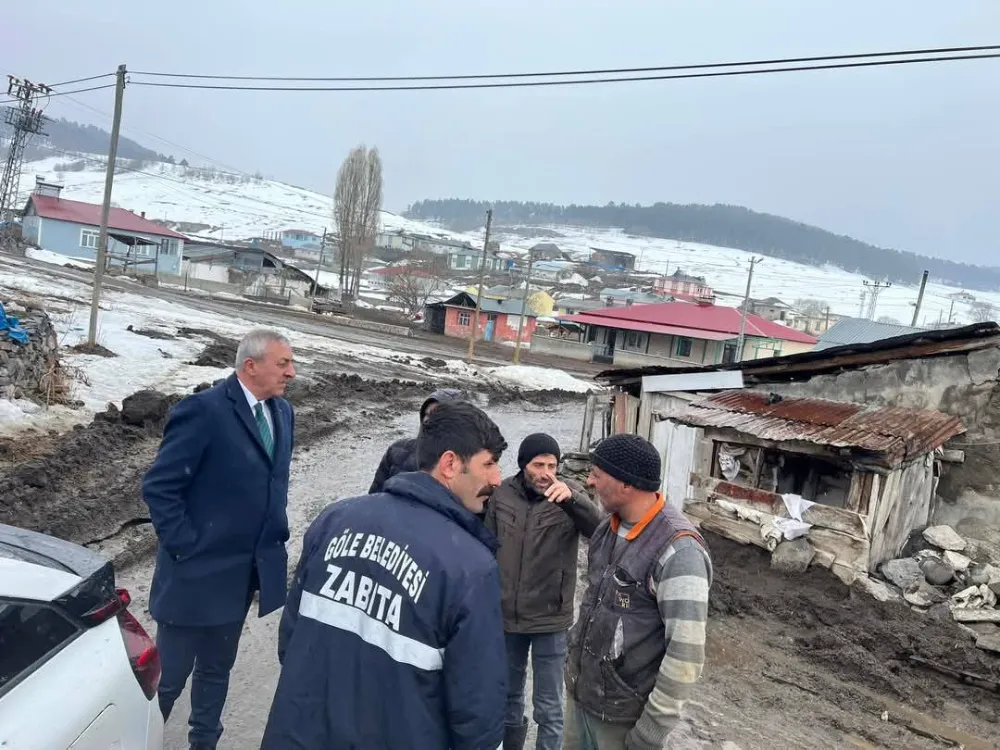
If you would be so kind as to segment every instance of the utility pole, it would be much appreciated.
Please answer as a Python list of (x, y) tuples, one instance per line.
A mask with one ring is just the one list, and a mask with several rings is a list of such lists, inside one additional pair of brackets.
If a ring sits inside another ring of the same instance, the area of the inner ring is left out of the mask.
[(953, 321), (953, 313), (955, 302), (955, 297), (952, 295), (951, 299), (948, 318), (947, 322), (950, 326)]
[(929, 272), (928, 270), (924, 270), (922, 276), (915, 308), (912, 319), (911, 327), (917, 327), (918, 317), (921, 307), (928, 278)]
[(485, 273), (486, 268), (491, 229), (492, 217), (492, 209), (487, 209), (487, 215), (483, 251), (481, 260), (477, 295), (475, 312), (469, 338), (467, 357), (467, 361), (472, 362), (474, 355), (474, 349), (476, 336), (478, 332), (479, 322), (481, 311)]
[(534, 254), (533, 252), (529, 250), (529, 262), (527, 272), (526, 286), (522, 300), (518, 329), (514, 352), (513, 361), (515, 365), (519, 364), (520, 354), (520, 348), (522, 337), (527, 304), (530, 293), (530, 285)]
[(96, 345), (97, 325), (102, 279), (105, 270), (109, 214), (121, 120), (123, 95), (125, 86), (126, 66), (122, 64), (117, 68), (114, 113), (106, 173), (98, 241), (88, 337), (88, 343), (92, 346)]
[(17, 106), (6, 108), (4, 122), (11, 126), (12, 134), (2, 178), (0, 178), (0, 221), (11, 221), (17, 208), (16, 204), (20, 182), (24, 150), (31, 135), (41, 133), (44, 121), (41, 110), (34, 107), (35, 98), (40, 95), (48, 96), (52, 90), (49, 86), (34, 83), (8, 75), (8, 95), (17, 102)]
[(313, 280), (312, 289), (312, 297), (315, 299), (320, 271), (322, 267), (325, 248), (326, 243), (327, 229), (325, 226), (323, 232), (321, 240), (320, 253), (318, 263), (316, 270), (316, 274)]
[(890, 287), (892, 282), (884, 281), (878, 281), (870, 282), (864, 279), (863, 283), (870, 291), (870, 298), (867, 319), (874, 320), (877, 307), (877, 301), (881, 291)]
[(867, 290), (861, 289), (860, 295), (859, 318), (865, 318), (865, 303), (867, 295)]
[(750, 261), (750, 265), (741, 318), (740, 329), (737, 347), (735, 362), (741, 362), (743, 357), (743, 351), (745, 343), (745, 335), (746, 321), (749, 309), (749, 305), (753, 275), (756, 264), (763, 261), (764, 258), (752, 257)]

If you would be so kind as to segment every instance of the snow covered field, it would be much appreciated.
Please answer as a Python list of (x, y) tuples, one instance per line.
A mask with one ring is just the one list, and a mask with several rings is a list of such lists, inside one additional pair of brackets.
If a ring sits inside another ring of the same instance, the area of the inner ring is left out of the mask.
[[(127, 171), (116, 175), (113, 199), (116, 206), (145, 212), (149, 218), (205, 224), (212, 228), (197, 234), (231, 241), (297, 225), (320, 233), (324, 227), (332, 228), (332, 197), (275, 181), (247, 179), (244, 184), (222, 174), (209, 179), (204, 172), (167, 164), (146, 164), (142, 174)], [(555, 242), (560, 248), (585, 257), (592, 247), (630, 252), (636, 256), (639, 270), (657, 273), (681, 271), (704, 276), (717, 291), (733, 295), (720, 297), (720, 303), (737, 305), (744, 291), (751, 254), (741, 250), (670, 240), (626, 235), (619, 231), (571, 227), (546, 227), (533, 237), (529, 227), (512, 236), (499, 229), (496, 237), (505, 249), (525, 250), (540, 241)], [(775, 296), (789, 303), (808, 296), (828, 304), (833, 314), (858, 316), (864, 276), (832, 267), (820, 268), (768, 257), (755, 270), (752, 296), (759, 298)], [(90, 155), (83, 171), (57, 171), (56, 167), (75, 161), (71, 155), (25, 163), (21, 191), (26, 195), (34, 183), (35, 174), (65, 185), (64, 197), (99, 202), (103, 189), (103, 167)], [(962, 290), (931, 282), (928, 286), (918, 323), (930, 325), (951, 315), (955, 323), (972, 322), (971, 303), (951, 299)], [(875, 317), (888, 316), (908, 325), (911, 321), (919, 278), (910, 285), (894, 285), (881, 292)], [(483, 232), (456, 233), (383, 211), (383, 226), (387, 231), (399, 229), (466, 240), (480, 247)], [(975, 292), (976, 299), (1000, 307), (1000, 292)], [(335, 274), (322, 273), (321, 283), (335, 283)], [(561, 236), (551, 237), (552, 229)]]
[[(62, 429), (104, 410), (110, 401), (120, 406), (123, 398), (140, 389), (151, 388), (169, 393), (186, 393), (200, 383), (214, 381), (230, 371), (190, 364), (212, 339), (201, 335), (177, 336), (179, 327), (207, 330), (224, 337), (237, 339), (255, 326), (250, 319), (212, 313), (136, 293), (107, 291), (102, 300), (97, 342), (118, 355), (114, 357), (74, 353), (69, 348), (86, 341), (89, 318), (90, 285), (52, 277), (5, 255), (0, 258), (0, 295), (42, 297), (63, 348), (62, 362), (81, 374), (73, 395), (85, 405), (81, 411), (58, 407), (42, 410), (29, 402), (0, 400), (0, 435), (27, 427)], [(297, 360), (304, 364), (317, 364), (327, 369), (336, 369), (337, 364), (357, 361), (379, 368), (386, 376), (420, 381), (453, 380), (495, 384), (526, 390), (556, 389), (583, 393), (595, 387), (560, 370), (532, 367), (474, 367), (460, 360), (446, 360), (443, 367), (421, 368), (411, 355), (378, 346), (370, 346), (279, 328), (295, 344)], [(151, 338), (128, 329), (162, 333), (165, 338)]]

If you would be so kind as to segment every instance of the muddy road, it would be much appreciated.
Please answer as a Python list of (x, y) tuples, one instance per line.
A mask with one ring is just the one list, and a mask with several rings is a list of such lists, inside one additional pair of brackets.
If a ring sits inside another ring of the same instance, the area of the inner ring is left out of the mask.
[[(293, 463), (288, 509), (291, 532), (289, 555), (293, 565), (300, 552), (303, 532), (310, 522), (328, 503), (366, 492), (385, 447), (394, 440), (412, 434), (417, 428), (416, 410), (423, 393), (410, 400), (404, 413), (383, 422), (359, 416), (352, 429), (332, 434), (297, 452)], [(247, 750), (258, 746), (278, 676), (276, 649), (279, 612), (262, 619), (251, 616), (244, 630), (223, 723), (226, 728), (220, 747), (226, 750)], [(560, 403), (536, 404), (523, 402), (483, 405), (501, 428), (510, 446), (502, 461), (505, 476), (516, 470), (516, 448), (526, 435), (539, 430), (550, 431), (563, 445), (572, 446), (578, 438), (583, 406), (581, 401), (564, 401)], [(145, 561), (120, 572), (118, 581), (134, 595), (133, 609), (147, 627), (154, 628), (145, 610), (152, 573), (151, 562)], [(166, 730), (166, 750), (186, 750), (188, 699), (186, 692), (179, 701)]]

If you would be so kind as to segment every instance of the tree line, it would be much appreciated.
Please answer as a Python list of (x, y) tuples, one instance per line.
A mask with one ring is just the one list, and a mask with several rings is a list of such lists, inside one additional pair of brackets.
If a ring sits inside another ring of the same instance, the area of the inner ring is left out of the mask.
[(979, 290), (1000, 290), (1000, 268), (980, 266), (876, 246), (799, 222), (733, 205), (684, 205), (659, 202), (649, 206), (609, 203), (605, 206), (506, 201), (491, 203), (466, 199), (418, 200), (404, 214), (410, 218), (440, 222), (457, 231), (466, 231), (483, 226), (486, 209), (492, 207), (494, 225), (565, 225), (621, 229), (630, 234), (730, 247), (815, 266), (828, 264), (873, 278), (915, 285), (925, 268), (936, 281)]
[[(44, 159), (54, 155), (53, 149), (107, 156), (110, 140), (110, 132), (92, 125), (84, 125), (62, 118), (56, 119), (46, 118), (43, 130), (44, 135), (37, 135), (30, 138), (25, 149), (25, 158), (30, 161)], [(117, 156), (122, 159), (133, 159), (154, 162), (174, 163), (173, 156), (164, 155), (147, 148), (124, 136), (120, 136)], [(0, 120), (0, 139), (9, 142), (11, 127)]]

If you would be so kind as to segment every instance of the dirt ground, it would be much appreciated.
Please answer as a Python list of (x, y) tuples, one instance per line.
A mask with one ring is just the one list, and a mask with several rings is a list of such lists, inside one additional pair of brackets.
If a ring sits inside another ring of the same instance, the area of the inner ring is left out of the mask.
[(711, 594), (708, 660), (703, 681), (687, 713), (693, 736), (713, 744), (727, 739), (744, 748), (798, 747), (993, 748), (1000, 738), (1000, 693), (960, 682), (922, 664), (915, 659), (1000, 681), (1000, 659), (975, 647), (971, 638), (949, 620), (938, 620), (896, 603), (882, 603), (847, 587), (822, 568), (797, 577), (774, 572), (762, 550), (709, 536), (716, 574)]

